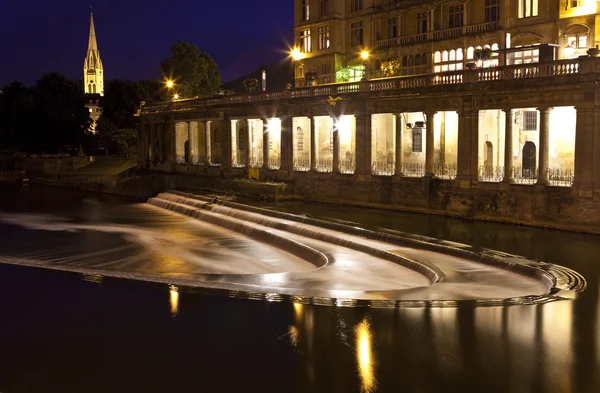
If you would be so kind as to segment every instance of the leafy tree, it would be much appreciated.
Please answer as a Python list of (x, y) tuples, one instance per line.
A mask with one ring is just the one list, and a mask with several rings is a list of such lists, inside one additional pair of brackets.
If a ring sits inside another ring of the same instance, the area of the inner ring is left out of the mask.
[(117, 155), (126, 155), (128, 156), (135, 153), (137, 142), (137, 132), (135, 128), (126, 128), (120, 129), (105, 116), (101, 116), (98, 121), (97, 126), (97, 140), (99, 149), (104, 151), (106, 154)]
[(32, 89), (25, 87), (21, 82), (14, 82), (4, 88), (2, 94), (0, 94), (0, 148), (4, 149), (9, 148), (21, 148), (27, 144), (28, 134), (33, 127), (33, 116), (34, 112), (33, 101), (33, 93)]
[(217, 93), (221, 84), (221, 76), (216, 63), (207, 53), (201, 52), (197, 46), (187, 42), (180, 41), (171, 47), (171, 57), (166, 59), (161, 62), (161, 70), (162, 74), (176, 82), (176, 91), (182, 98), (200, 96), (210, 96)]

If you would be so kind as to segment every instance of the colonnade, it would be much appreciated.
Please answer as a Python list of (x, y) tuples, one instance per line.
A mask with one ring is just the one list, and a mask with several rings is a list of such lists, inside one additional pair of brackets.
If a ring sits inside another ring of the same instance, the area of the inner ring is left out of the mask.
[(577, 159), (575, 152), (593, 153), (580, 136), (593, 118), (586, 108), (544, 106), (535, 108), (509, 108), (451, 111), (426, 110), (422, 112), (386, 113), (348, 113), (336, 117), (331, 115), (227, 118), (223, 120), (193, 120), (177, 121), (172, 118), (162, 123), (144, 123), (141, 128), (140, 146), (141, 165), (149, 168), (162, 165), (164, 170), (174, 170), (173, 165), (195, 165), (256, 168), (294, 172), (317, 172), (383, 176), (436, 177), (470, 182), (481, 181), (571, 186), (576, 174), (580, 174), (582, 182), (591, 177), (582, 159)]

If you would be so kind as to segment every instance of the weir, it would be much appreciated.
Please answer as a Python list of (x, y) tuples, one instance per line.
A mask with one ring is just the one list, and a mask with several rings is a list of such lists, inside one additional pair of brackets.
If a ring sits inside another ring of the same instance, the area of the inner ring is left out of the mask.
[(515, 256), (487, 251), (476, 253), (464, 246), (438, 240), (375, 232), (357, 227), (243, 205), (215, 197), (172, 191), (150, 199), (149, 204), (197, 219), (230, 230), (291, 254), (315, 265), (313, 270), (269, 277), (269, 275), (219, 276), (223, 288), (262, 292), (266, 295), (330, 298), (334, 305), (337, 299), (361, 301), (378, 300), (406, 302), (415, 301), (436, 301), (449, 302), (465, 300), (487, 302), (520, 302), (543, 301), (559, 297), (567, 291), (581, 291), (585, 286), (585, 280), (575, 272), (558, 266), (528, 260)]

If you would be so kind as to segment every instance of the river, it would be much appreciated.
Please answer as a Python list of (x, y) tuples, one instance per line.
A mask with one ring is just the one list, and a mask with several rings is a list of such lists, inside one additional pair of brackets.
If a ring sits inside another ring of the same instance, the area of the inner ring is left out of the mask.
[[(280, 210), (352, 222), (371, 229), (389, 228), (512, 253), (563, 265), (583, 274), (588, 288), (573, 299), (533, 305), (434, 307), (385, 309), (330, 307), (207, 296), (194, 289), (174, 288), (168, 285), (0, 264), (0, 392), (153, 392), (178, 391), (253, 392), (431, 392), (450, 391), (473, 392), (600, 392), (600, 290), (599, 237), (542, 229), (467, 221), (431, 216), (316, 204), (252, 202)], [(185, 274), (186, 266), (179, 261), (140, 251), (140, 246), (124, 240), (121, 232), (90, 230), (72, 231), (72, 225), (103, 227), (124, 226), (140, 231), (151, 229), (165, 232), (156, 249), (170, 247), (169, 236), (185, 242), (191, 230), (177, 215), (148, 211), (143, 201), (34, 185), (25, 187), (0, 182), (0, 212), (25, 222), (0, 222), (0, 257), (51, 258), (69, 266), (75, 255), (103, 269), (128, 263), (151, 272), (168, 266)]]

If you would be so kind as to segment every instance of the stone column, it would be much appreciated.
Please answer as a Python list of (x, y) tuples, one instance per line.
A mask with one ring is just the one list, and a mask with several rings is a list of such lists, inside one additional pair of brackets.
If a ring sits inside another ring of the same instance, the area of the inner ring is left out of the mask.
[(578, 105), (576, 108), (576, 126), (575, 147), (574, 170), (574, 187), (591, 189), (592, 187), (594, 174), (593, 169), (594, 161), (594, 137), (595, 113), (593, 105)]
[(434, 176), (434, 119), (435, 111), (426, 111), (426, 149), (425, 172), (425, 176)]
[(548, 184), (549, 155), (549, 137), (550, 139), (549, 130), (550, 125), (549, 122), (549, 116), (552, 108), (543, 108), (537, 108), (540, 112), (539, 139), (539, 156), (538, 175), (537, 184), (545, 185)]
[(333, 141), (333, 147), (332, 172), (335, 173), (339, 173), (340, 171), (339, 149), (339, 131), (335, 125), (335, 121), (334, 119)]
[(355, 158), (356, 168), (355, 173), (360, 175), (371, 174), (371, 132), (371, 116), (368, 114), (358, 114), (354, 116), (356, 121), (355, 148)]
[(268, 122), (264, 122), (263, 125), (264, 125), (263, 136), (263, 169), (268, 169), (269, 167), (269, 136), (270, 138), (268, 127)]
[(292, 116), (288, 116), (282, 120), (281, 135), (281, 170), (290, 171), (293, 169), (293, 120)]
[(403, 133), (405, 125), (401, 114), (394, 115), (396, 120), (395, 123), (395, 175), (400, 176), (404, 175), (403, 174)]
[(458, 112), (459, 116), (459, 128), (458, 145), (457, 166), (458, 171), (456, 179), (458, 181), (461, 188), (470, 188), (472, 183), (477, 181), (478, 177), (478, 135), (479, 115), (478, 111), (473, 109), (470, 107), (464, 107)]
[(514, 177), (513, 169), (514, 163), (513, 164), (514, 155), (513, 151), (514, 147), (513, 136), (513, 122), (512, 109), (502, 109), (505, 113), (505, 144), (504, 167), (504, 175), (503, 182), (508, 183), (512, 182)]
[(193, 164), (194, 159), (196, 154), (195, 149), (196, 139), (193, 132), (192, 122), (190, 120), (188, 123), (187, 121), (188, 131), (188, 145), (189, 149), (188, 156), (189, 160), (188, 164)]
[(316, 171), (316, 160), (317, 156), (316, 145), (316, 122), (314, 117), (311, 117), (310, 120), (310, 170), (312, 171)]
[(441, 124), (440, 125), (440, 147), (439, 164), (441, 168), (445, 168), (445, 164), (446, 136), (446, 117), (445, 112), (440, 112), (440, 116), (439, 116)]
[[(210, 147), (211, 142), (210, 135), (210, 121), (203, 121), (202, 124), (202, 131), (204, 135), (204, 164), (208, 166), (210, 165), (211, 145)], [(200, 123), (199, 126), (200, 128)]]
[(221, 144), (222, 154), (222, 167), (228, 169), (232, 167), (232, 143), (231, 132), (232, 134), (231, 120), (229, 116), (225, 116), (224, 121), (220, 122), (221, 126), (219, 130), (222, 134), (222, 139), (223, 143)]

